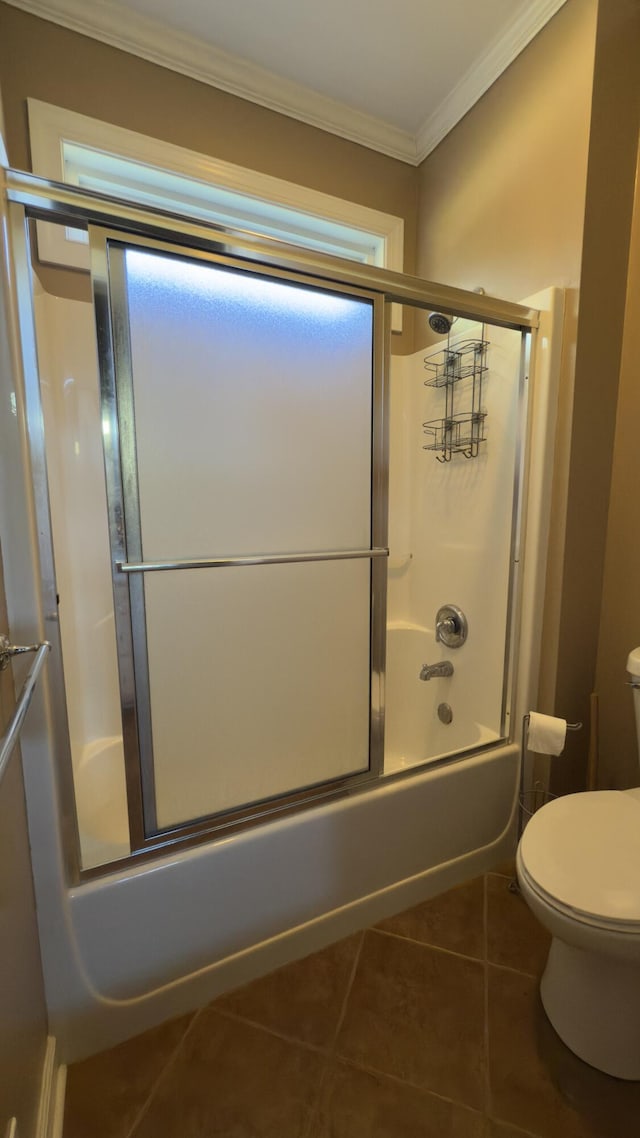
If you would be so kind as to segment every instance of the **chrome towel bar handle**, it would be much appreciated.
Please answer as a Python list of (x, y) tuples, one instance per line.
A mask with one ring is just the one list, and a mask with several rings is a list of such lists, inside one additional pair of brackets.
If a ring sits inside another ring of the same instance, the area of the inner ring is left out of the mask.
[(389, 558), (389, 549), (385, 547), (375, 548), (305, 552), (295, 552), (279, 554), (263, 554), (222, 557), (198, 558), (127, 563), (118, 561), (115, 566), (119, 573), (126, 574), (181, 570), (186, 569), (215, 568), (285, 564), (361, 559)]
[(37, 644), (26, 646), (19, 646), (11, 645), (8, 637), (4, 634), (0, 634), (0, 672), (7, 668), (12, 657), (28, 653), (37, 652), (42, 645)]
[[(10, 654), (18, 655), (25, 651), (36, 651), (36, 656), (26, 676), (11, 719), (5, 733), (0, 740), (0, 781), (1, 781), (10, 756), (17, 741), (21, 727), (29, 707), (35, 686), (46, 656), (51, 646), (46, 640), (39, 644), (21, 649)], [(12, 647), (8, 643), (7, 637), (1, 637), (3, 645), (3, 651)], [(7, 654), (7, 661), (11, 657)]]

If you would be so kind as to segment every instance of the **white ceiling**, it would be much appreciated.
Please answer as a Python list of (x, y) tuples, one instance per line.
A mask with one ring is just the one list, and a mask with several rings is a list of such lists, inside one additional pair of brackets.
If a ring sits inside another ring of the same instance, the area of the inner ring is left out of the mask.
[(18, 6), (278, 110), (412, 163), (420, 161), (466, 112), (566, 0), (8, 0)]

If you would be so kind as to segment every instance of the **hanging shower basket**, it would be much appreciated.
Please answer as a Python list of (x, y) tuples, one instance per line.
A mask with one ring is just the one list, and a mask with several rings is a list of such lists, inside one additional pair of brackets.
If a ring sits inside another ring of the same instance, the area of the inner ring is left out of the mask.
[[(487, 371), (487, 351), (489, 343), (486, 339), (461, 341), (453, 348), (448, 347), (425, 358), (424, 365), (430, 376), (425, 381), (425, 386), (445, 389), (445, 413), (442, 418), (430, 420), (422, 424), (428, 441), (423, 445), (423, 449), (437, 452), (436, 457), (439, 462), (448, 462), (456, 452), (472, 459), (478, 455), (480, 443), (485, 442), (484, 423), (487, 413), (481, 410), (483, 376)], [(469, 391), (462, 396), (470, 406), (469, 410), (455, 411), (454, 387), (463, 379), (470, 379)]]
[(453, 453), (461, 453), (469, 458), (478, 455), (479, 444), (485, 440), (483, 424), (487, 414), (480, 412), (459, 413), (447, 418), (430, 420), (423, 424), (424, 432), (429, 441), (423, 445), (423, 449), (441, 452), (438, 457), (440, 461), (449, 461)]
[(430, 377), (424, 381), (425, 386), (440, 388), (469, 376), (478, 376), (487, 371), (487, 349), (490, 343), (485, 340), (466, 340), (457, 344), (455, 348), (447, 348), (424, 358), (424, 368), (430, 373)]

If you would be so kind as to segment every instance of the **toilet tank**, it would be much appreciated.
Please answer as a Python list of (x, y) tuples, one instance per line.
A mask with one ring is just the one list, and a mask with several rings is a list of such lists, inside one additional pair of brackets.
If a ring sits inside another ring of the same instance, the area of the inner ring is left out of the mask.
[(638, 745), (638, 760), (640, 763), (640, 647), (631, 651), (628, 657), (627, 664), (627, 668), (632, 686)]

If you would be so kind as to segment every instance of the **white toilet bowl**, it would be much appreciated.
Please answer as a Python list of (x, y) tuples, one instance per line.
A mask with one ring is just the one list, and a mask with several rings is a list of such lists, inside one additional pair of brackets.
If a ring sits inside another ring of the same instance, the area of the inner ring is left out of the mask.
[(575, 1054), (596, 1068), (623, 1079), (640, 1080), (640, 790), (625, 791), (597, 791), (569, 795), (550, 802), (535, 814), (524, 831), (517, 853), (517, 872), (521, 891), (530, 908), (553, 937), (540, 991), (545, 1010), (558, 1035)]

